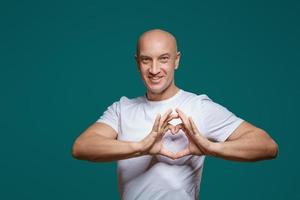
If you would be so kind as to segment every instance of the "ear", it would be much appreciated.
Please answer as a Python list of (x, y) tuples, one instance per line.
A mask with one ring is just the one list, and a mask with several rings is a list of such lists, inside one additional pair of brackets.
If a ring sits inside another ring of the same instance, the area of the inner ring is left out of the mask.
[(139, 62), (138, 61), (138, 57), (135, 53), (134, 58), (135, 59), (137, 66), (137, 67), (140, 72)]
[(134, 58), (137, 63), (137, 55), (135, 53)]
[(175, 63), (175, 71), (179, 66), (179, 62), (181, 57), (181, 53), (178, 51), (176, 56)]

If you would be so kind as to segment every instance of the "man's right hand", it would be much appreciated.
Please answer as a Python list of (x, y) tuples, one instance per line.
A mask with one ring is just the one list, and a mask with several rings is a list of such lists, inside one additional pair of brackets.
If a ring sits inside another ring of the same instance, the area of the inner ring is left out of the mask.
[(173, 110), (169, 109), (161, 118), (160, 114), (157, 115), (153, 126), (151, 131), (149, 135), (139, 142), (141, 146), (142, 154), (145, 155), (161, 155), (174, 159), (176, 155), (172, 152), (164, 148), (163, 144), (162, 139), (165, 133), (170, 129), (172, 133), (175, 133), (174, 128), (171, 124), (167, 123), (176, 118), (178, 118), (178, 114), (171, 114)]

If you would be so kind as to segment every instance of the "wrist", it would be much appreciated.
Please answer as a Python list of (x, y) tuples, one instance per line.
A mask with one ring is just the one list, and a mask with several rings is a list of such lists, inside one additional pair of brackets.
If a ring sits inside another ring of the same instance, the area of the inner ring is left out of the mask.
[(211, 142), (209, 149), (209, 153), (208, 151), (209, 156), (219, 157), (218, 156), (218, 154), (219, 156), (221, 151), (222, 153), (223, 143), (221, 142)]
[(141, 142), (132, 142), (131, 144), (132, 150), (133, 148), (134, 153), (140, 156), (145, 154), (143, 150), (143, 144), (142, 146)]

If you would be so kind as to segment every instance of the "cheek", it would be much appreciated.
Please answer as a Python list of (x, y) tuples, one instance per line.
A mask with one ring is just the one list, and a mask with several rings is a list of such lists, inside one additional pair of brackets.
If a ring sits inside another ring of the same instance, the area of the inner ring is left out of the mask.
[(174, 66), (176, 65), (167, 64), (163, 64), (165, 65), (162, 65), (162, 70), (164, 73), (165, 74), (168, 76), (173, 76), (175, 68)]
[(139, 70), (140, 74), (143, 76), (147, 75), (147, 69), (144, 67), (140, 67)]
[(149, 80), (148, 76), (150, 75), (148, 74), (147, 70), (143, 70), (145, 71), (140, 71), (140, 73), (141, 77), (144, 82), (148, 82)]

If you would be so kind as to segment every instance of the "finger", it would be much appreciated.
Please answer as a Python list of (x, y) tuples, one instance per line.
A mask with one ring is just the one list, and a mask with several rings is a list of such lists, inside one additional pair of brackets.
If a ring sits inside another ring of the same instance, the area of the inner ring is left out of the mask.
[(173, 159), (173, 161), (176, 157), (174, 153), (164, 148), (163, 147), (160, 151), (160, 154), (169, 158)]
[(178, 119), (179, 118), (178, 113), (172, 113), (174, 114), (170, 114), (163, 124), (162, 127), (164, 127), (169, 126), (167, 125), (171, 123), (168, 123), (174, 119)]
[(162, 126), (162, 125), (166, 120), (172, 112), (172, 109), (168, 109), (162, 117), (160, 122), (160, 126)]
[(175, 126), (169, 123), (168, 123), (164, 130), (164, 133), (168, 131), (169, 129), (173, 135), (177, 134), (180, 129), (184, 131), (185, 131), (184, 125), (182, 123), (178, 124)]
[(191, 125), (191, 127), (194, 135), (195, 134), (200, 134), (200, 133), (196, 125), (191, 117), (188, 118), (188, 119)]
[(154, 125), (153, 126), (152, 131), (157, 132), (158, 132), (159, 126), (159, 124), (161, 116), (162, 115), (158, 114), (157, 115), (155, 119)]
[(194, 132), (197, 139), (199, 141), (203, 143), (204, 142), (209, 140), (203, 136), (200, 132), (195, 123), (192, 119), (193, 118), (189, 118), (189, 120), (192, 126), (193, 132)]
[(178, 124), (174, 127), (175, 134), (176, 133), (180, 130), (180, 129), (184, 131), (185, 131), (184, 124), (182, 123)]
[(195, 131), (195, 143), (202, 152), (207, 153), (207, 150), (209, 146), (210, 142), (210, 141), (201, 134), (198, 129), (196, 125), (192, 119), (190, 118), (188, 119), (190, 120), (194, 133)]
[(165, 128), (163, 126), (165, 122), (168, 117), (172, 112), (172, 109), (168, 109), (161, 119), (159, 125), (159, 129), (162, 130)]
[(181, 158), (183, 157), (191, 154), (189, 148), (187, 148), (185, 149), (180, 151), (175, 154), (175, 157), (176, 159)]
[(168, 123), (164, 128), (163, 135), (169, 130), (170, 130), (173, 135), (174, 133), (175, 127), (171, 124)]
[(178, 113), (174, 113), (176, 114), (170, 114), (167, 119), (166, 119), (162, 125), (163, 128), (167, 126), (168, 126), (169, 122), (173, 120), (174, 119), (179, 118), (178, 115)]
[(179, 117), (182, 121), (185, 127), (187, 132), (190, 132), (191, 131), (191, 127), (189, 126), (191, 126), (186, 115), (178, 108), (176, 108), (177, 113), (178, 111)]
[(182, 121), (184, 123), (188, 122), (187, 121), (187, 117), (184, 112), (183, 112), (178, 108), (176, 108), (176, 112), (178, 113), (179, 117)]
[(179, 118), (178, 113), (173, 113), (171, 114), (170, 114), (166, 120), (167, 121), (169, 122), (173, 120), (174, 119)]

